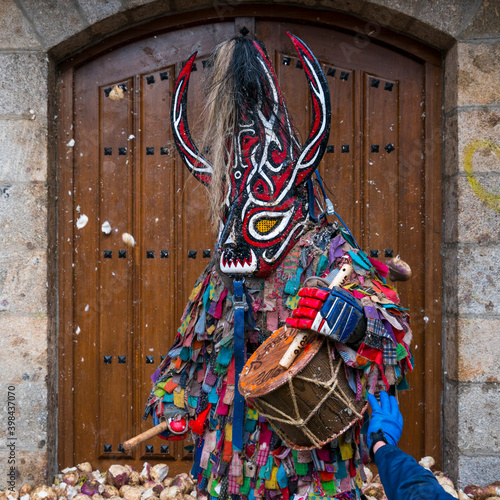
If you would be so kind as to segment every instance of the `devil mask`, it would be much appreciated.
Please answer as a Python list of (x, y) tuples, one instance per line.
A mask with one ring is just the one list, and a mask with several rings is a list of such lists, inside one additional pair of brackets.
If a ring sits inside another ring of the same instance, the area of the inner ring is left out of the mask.
[[(324, 74), (316, 58), (301, 40), (289, 34), (304, 68), (311, 95), (312, 123), (310, 132), (304, 145), (299, 144), (272, 66), (263, 46), (258, 42), (243, 38), (232, 39), (230, 48), (224, 52), (226, 59), (221, 79), (223, 83), (216, 88), (214, 100), (226, 98), (229, 106), (219, 105), (221, 115), (229, 107), (231, 118), (214, 116), (229, 124), (230, 131), (215, 137), (210, 145), (211, 150), (220, 142), (223, 164), (221, 198), (224, 202), (217, 244), (217, 255), (221, 272), (232, 275), (244, 275), (267, 276), (277, 267), (302, 234), (310, 217), (310, 203), (315, 204), (308, 196), (307, 182), (317, 167), (325, 151), (329, 135), (331, 114), (329, 91)], [(198, 149), (191, 138), (187, 121), (187, 90), (196, 53), (190, 57), (178, 77), (172, 102), (171, 117), (175, 143), (184, 162), (192, 174), (206, 186), (213, 187), (214, 169), (221, 168), (207, 159)], [(214, 64), (221, 64), (220, 58)]]

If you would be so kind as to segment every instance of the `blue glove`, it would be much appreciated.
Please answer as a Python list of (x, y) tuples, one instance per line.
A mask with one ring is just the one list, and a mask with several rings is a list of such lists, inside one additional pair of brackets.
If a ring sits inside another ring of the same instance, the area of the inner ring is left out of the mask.
[(399, 410), (397, 399), (393, 396), (388, 396), (387, 392), (380, 392), (380, 405), (374, 395), (368, 394), (369, 401), (372, 411), (367, 435), (368, 439), (368, 447), (372, 451), (372, 440), (380, 437), (376, 435), (380, 430), (387, 443), (396, 446), (401, 436), (403, 428), (403, 418)]

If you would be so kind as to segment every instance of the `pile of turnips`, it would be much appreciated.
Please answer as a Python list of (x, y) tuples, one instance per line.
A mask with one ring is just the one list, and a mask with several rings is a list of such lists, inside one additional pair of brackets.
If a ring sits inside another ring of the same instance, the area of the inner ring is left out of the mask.
[[(500, 500), (500, 480), (485, 487), (480, 487), (476, 485), (469, 485), (463, 489), (456, 489), (451, 479), (443, 472), (433, 470), (435, 463), (434, 457), (428, 456), (421, 459), (419, 463), (422, 466), (432, 471), (439, 483), (447, 493), (460, 500)], [(363, 493), (368, 500), (388, 500), (378, 475), (374, 477), (370, 469), (365, 466), (365, 472), (367, 480), (362, 489)]]
[[(146, 462), (141, 472), (128, 465), (113, 465), (105, 472), (93, 471), (90, 463), (86, 462), (74, 467), (65, 469), (55, 476), (53, 486), (44, 485), (37, 487), (25, 483), (19, 490), (0, 492), (0, 500), (166, 500), (197, 500), (197, 495), (194, 482), (190, 474), (182, 473), (174, 477), (168, 477), (169, 467), (165, 463), (153, 466)], [(463, 489), (456, 489), (452, 481), (443, 472), (433, 471), (438, 481), (448, 493), (460, 500), (500, 500), (500, 480), (483, 488), (473, 484)], [(362, 489), (364, 494), (368, 500), (387, 500), (379, 475), (374, 477), (369, 468), (365, 467), (367, 480)], [(425, 457), (418, 463), (432, 471), (435, 464), (433, 457)]]
[(93, 471), (90, 463), (86, 462), (74, 467), (65, 469), (54, 478), (53, 486), (43, 485), (37, 488), (25, 483), (19, 490), (0, 492), (0, 500), (146, 500), (196, 500), (195, 484), (190, 475), (186, 473), (181, 473), (174, 477), (168, 477), (169, 467), (165, 464), (159, 464), (152, 466), (146, 462), (141, 472), (137, 471), (132, 466), (113, 465), (105, 472)]

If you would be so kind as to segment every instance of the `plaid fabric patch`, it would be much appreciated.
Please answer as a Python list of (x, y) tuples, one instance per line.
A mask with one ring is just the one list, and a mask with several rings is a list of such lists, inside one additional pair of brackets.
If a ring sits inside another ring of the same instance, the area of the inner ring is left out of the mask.
[(371, 318), (367, 320), (367, 330), (371, 333), (378, 336), (387, 338), (391, 338), (389, 334), (383, 324), (381, 320), (377, 319), (371, 319)]
[(383, 345), (382, 338), (386, 332), (384, 327), (382, 323), (379, 319), (375, 319), (368, 317), (367, 320), (367, 332), (363, 341), (367, 345), (375, 349), (382, 349)]
[(265, 442), (260, 444), (259, 450), (257, 455), (256, 464), (256, 465), (260, 467), (266, 465), (268, 456), (269, 454), (269, 445)]
[(341, 343), (335, 342), (335, 347), (344, 361), (348, 366), (353, 366), (356, 360), (357, 354), (354, 350)]
[(392, 341), (393, 340), (385, 340), (384, 338), (383, 355), (383, 360), (384, 364), (389, 365), (396, 365), (397, 363), (397, 351), (396, 347)]
[(351, 358), (348, 353), (341, 351), (339, 353), (342, 358), (347, 365), (350, 361), (351, 364), (352, 362)]
[(233, 452), (233, 457), (231, 462), (230, 471), (230, 475), (233, 476), (238, 477), (242, 475), (243, 473), (243, 468), (242, 461), (239, 456), (238, 452)]
[(240, 489), (240, 487), (237, 481), (237, 477), (232, 475), (229, 476), (228, 489), (228, 493), (232, 495), (233, 494), (238, 494)]

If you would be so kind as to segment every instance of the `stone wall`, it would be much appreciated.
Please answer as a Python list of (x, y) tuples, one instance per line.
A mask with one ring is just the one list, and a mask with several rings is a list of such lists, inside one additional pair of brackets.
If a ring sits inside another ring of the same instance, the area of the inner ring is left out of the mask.
[[(412, 0), (277, 0), (271, 3), (302, 5), (313, 9), (343, 11), (411, 36), (442, 50), (445, 58), (444, 147), (444, 235), (443, 239), (444, 279), (444, 436), (445, 466), (462, 485), (473, 482), (484, 483), (500, 478), (500, 423), (496, 416), (500, 403), (500, 340), (496, 339), (500, 321), (498, 281), (500, 226), (500, 9), (494, 0)], [(60, 60), (118, 31), (158, 16), (214, 5), (221, 16), (230, 16), (234, 6), (250, 1), (207, 0), (2, 0), (0, 7), (0, 337), (2, 397), (7, 399), (7, 387), (15, 386), (16, 410), (16, 465), (22, 478), (35, 482), (54, 472), (56, 460), (57, 346), (57, 268), (55, 248), (56, 225), (55, 114), (55, 66)], [(0, 489), (7, 485), (8, 455), (5, 405), (0, 405)]]
[(499, 285), (496, 278), (500, 263), (499, 249), (500, 229), (500, 10), (491, 3), (484, 2), (458, 41), (446, 55), (445, 66), (445, 103), (444, 228), (443, 248), (444, 264), (444, 286), (445, 406), (444, 430), (446, 466), (465, 484), (497, 479), (500, 468), (500, 425), (496, 416), (500, 403), (500, 373), (498, 360), (500, 356), (500, 302)]
[(0, 462), (1, 468), (0, 487), (4, 488), (7, 480), (8, 462), (6, 405), (8, 386), (15, 386), (16, 422), (16, 464), (20, 475), (34, 481), (42, 478), (45, 472), (48, 454), (47, 440), (48, 398), (47, 378), (48, 374), (47, 342), (48, 324), (47, 271), (48, 238), (47, 233), (48, 199), (48, 76), (49, 56), (29, 22), (14, 2), (6, 1), (0, 8), (0, 255), (0, 335), (2, 404), (0, 411)]

